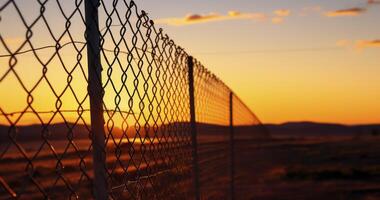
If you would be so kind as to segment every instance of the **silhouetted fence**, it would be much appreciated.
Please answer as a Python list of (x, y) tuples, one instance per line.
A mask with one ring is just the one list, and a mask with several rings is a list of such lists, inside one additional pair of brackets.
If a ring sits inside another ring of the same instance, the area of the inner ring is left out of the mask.
[(250, 141), (268, 136), (267, 132), (255, 115), (227, 86), (199, 62), (191, 57), (158, 29), (144, 11), (139, 11), (133, 1), (78, 0), (74, 1), (52, 0), (0, 0), (0, 187), (0, 199), (14, 198), (19, 199), (70, 199), (74, 198), (117, 199), (123, 198), (142, 199), (184, 199), (235, 198), (234, 191), (238, 191), (241, 184), (246, 184), (246, 173), (255, 173), (241, 169), (235, 160), (241, 153), (238, 147)]

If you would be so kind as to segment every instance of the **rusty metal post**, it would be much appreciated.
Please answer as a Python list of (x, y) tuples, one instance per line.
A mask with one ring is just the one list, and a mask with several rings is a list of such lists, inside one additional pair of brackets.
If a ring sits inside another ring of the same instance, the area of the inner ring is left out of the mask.
[(230, 124), (230, 149), (229, 147), (230, 151), (230, 198), (231, 200), (235, 199), (235, 145), (234, 134), (233, 115), (233, 92), (230, 92), (229, 103)]
[(93, 157), (94, 180), (93, 183), (93, 193), (96, 200), (108, 200), (108, 188), (106, 172), (106, 151), (103, 110), (103, 101), (104, 91), (102, 86), (101, 75), (102, 69), (100, 57), (100, 38), (98, 14), (99, 0), (85, 0), (85, 9), (86, 31), (87, 52), (88, 62), (88, 89), (90, 100), (91, 126), (92, 139)]
[(189, 56), (187, 59), (188, 69), (189, 92), (190, 102), (190, 121), (191, 131), (192, 145), (192, 149), (193, 163), (192, 161), (193, 169), (193, 180), (194, 184), (195, 198), (196, 200), (200, 200), (200, 188), (199, 175), (198, 154), (197, 132), (196, 125), (195, 107), (194, 88), (194, 64), (193, 57)]

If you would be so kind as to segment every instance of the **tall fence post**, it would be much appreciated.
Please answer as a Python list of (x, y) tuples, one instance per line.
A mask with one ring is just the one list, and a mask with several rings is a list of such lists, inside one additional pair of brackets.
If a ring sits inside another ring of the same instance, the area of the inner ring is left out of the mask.
[(102, 67), (100, 57), (100, 38), (99, 25), (98, 12), (99, 0), (85, 0), (86, 39), (87, 45), (88, 69), (88, 89), (90, 100), (91, 126), (93, 155), (93, 166), (94, 174), (93, 189), (94, 196), (96, 200), (108, 200), (108, 188), (106, 172), (106, 152), (103, 110), (103, 99), (104, 91), (102, 86), (101, 75)]
[(234, 134), (233, 115), (233, 92), (230, 92), (229, 103), (230, 124), (230, 149), (229, 147), (230, 151), (230, 198), (231, 200), (235, 199), (235, 145)]
[(200, 188), (199, 175), (198, 154), (197, 132), (196, 126), (195, 109), (194, 87), (194, 64), (193, 57), (189, 56), (187, 57), (188, 71), (189, 90), (190, 104), (190, 124), (191, 128), (192, 148), (192, 154), (193, 158), (192, 162), (193, 172), (193, 178), (195, 194), (195, 198), (196, 200), (200, 200)]

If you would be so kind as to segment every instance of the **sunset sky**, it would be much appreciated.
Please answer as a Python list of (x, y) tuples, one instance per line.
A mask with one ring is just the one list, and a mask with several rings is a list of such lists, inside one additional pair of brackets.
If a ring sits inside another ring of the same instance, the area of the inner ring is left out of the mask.
[(172, 0), (146, 0), (137, 2), (176, 42), (197, 58), (230, 86), (265, 123), (278, 123), (288, 121), (301, 121), (305, 120), (353, 124), (362, 123), (380, 123), (380, 28), (379, 24), (380, 14), (380, 1), (354, 0), (288, 0), (284, 1), (272, 0), (188, 0), (184, 1)]
[[(139, 8), (145, 10), (148, 14), (175, 42), (200, 61), (209, 69), (222, 79), (257, 115), (265, 123), (280, 123), (290, 121), (313, 121), (351, 124), (370, 123), (380, 123), (380, 28), (379, 24), (380, 14), (380, 0), (256, 0), (142, 0), (136, 2)], [(1, 35), (7, 45), (12, 51), (16, 50), (25, 39), (26, 29), (13, 6), (8, 6), (2, 13), (0, 24)], [(41, 61), (31, 52), (18, 57), (16, 69), (22, 80), (29, 84), (30, 90), (42, 75), (42, 63), (47, 63), (55, 48), (38, 51)], [(25, 107), (26, 93), (14, 75), (7, 75), (0, 87), (0, 104), (4, 112), (22, 111)], [(32, 94), (42, 98), (35, 98), (33, 104), (41, 110), (50, 110), (56, 106), (56, 98), (44, 80)], [(46, 12), (47, 20), (54, 33), (64, 33), (66, 22), (59, 10), (55, 1), (48, 1)], [(56, 84), (55, 89), (62, 91), (67, 83), (67, 74), (61, 66), (60, 60), (56, 56), (48, 65), (48, 79)], [(37, 47), (55, 44), (45, 24), (40, 20), (33, 28), (33, 36), (30, 41)], [(16, 1), (29, 24), (40, 14), (40, 6), (37, 1)], [(86, 97), (85, 76), (80, 70), (75, 70), (73, 84), (74, 89), (81, 100)], [(70, 30), (75, 40), (84, 41), (84, 30), (83, 21), (78, 13), (72, 19)], [(77, 53), (72, 45), (59, 50), (66, 66), (74, 67), (77, 60)], [(72, 94), (62, 95), (63, 109), (78, 104)], [(7, 72), (10, 61), (9, 57), (0, 57), (0, 76)], [(9, 54), (0, 42), (0, 55)], [(75, 10), (74, 4), (66, 4), (64, 10)], [(112, 93), (107, 101), (113, 103), (114, 97)], [(121, 80), (117, 73), (114, 80)], [(119, 31), (121, 27), (113, 27), (115, 31)], [(100, 24), (106, 23), (104, 16)], [(68, 39), (67, 34), (60, 42)], [(80, 63), (85, 66), (85, 58)], [(29, 123), (37, 117), (32, 116)], [(0, 123), (6, 119), (0, 117)], [(0, 1), (1, 6), (7, 1)], [(29, 48), (27, 44), (22, 50)]]

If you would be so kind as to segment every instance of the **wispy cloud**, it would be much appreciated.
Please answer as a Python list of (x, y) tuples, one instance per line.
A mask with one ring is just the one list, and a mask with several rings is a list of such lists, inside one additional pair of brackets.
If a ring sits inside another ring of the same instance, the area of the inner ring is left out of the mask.
[(326, 13), (325, 12), (325, 16), (330, 17), (334, 17), (351, 16), (357, 16), (367, 11), (367, 9), (365, 8), (356, 7), (354, 8), (344, 9), (340, 10), (330, 11)]
[(344, 9), (337, 10), (331, 11), (324, 13), (325, 16), (330, 17), (335, 17), (354, 16), (358, 16), (364, 13), (370, 9), (370, 7), (377, 5), (380, 5), (380, 0), (366, 0), (368, 1), (361, 6)]
[(284, 22), (284, 18), (289, 16), (291, 15), (291, 11), (287, 9), (278, 9), (273, 11), (274, 17), (272, 17), (272, 20), (271, 20), (273, 24), (282, 24)]
[(361, 51), (368, 48), (380, 48), (380, 39), (376, 40), (360, 40), (352, 41), (344, 39), (336, 41), (336, 46), (340, 47), (344, 47), (350, 49), (357, 50)]
[(380, 39), (378, 40), (360, 40), (356, 42), (355, 46), (356, 48), (362, 50), (360, 49), (371, 48), (380, 48)]
[(180, 18), (168, 18), (160, 19), (156, 20), (156, 23), (161, 24), (165, 24), (175, 26), (182, 26), (187, 25), (204, 23), (221, 21), (238, 20), (258, 20), (258, 21), (266, 19), (266, 15), (261, 13), (243, 13), (236, 11), (229, 11), (226, 15), (222, 15), (217, 13), (201, 14), (190, 14), (184, 17)]
[(285, 17), (290, 15), (291, 13), (291, 11), (287, 9), (278, 9), (280, 10), (276, 10), (273, 12), (276, 16), (281, 17)]
[(380, 4), (380, 0), (368, 0), (368, 2), (366, 2), (370, 5), (376, 4)]

